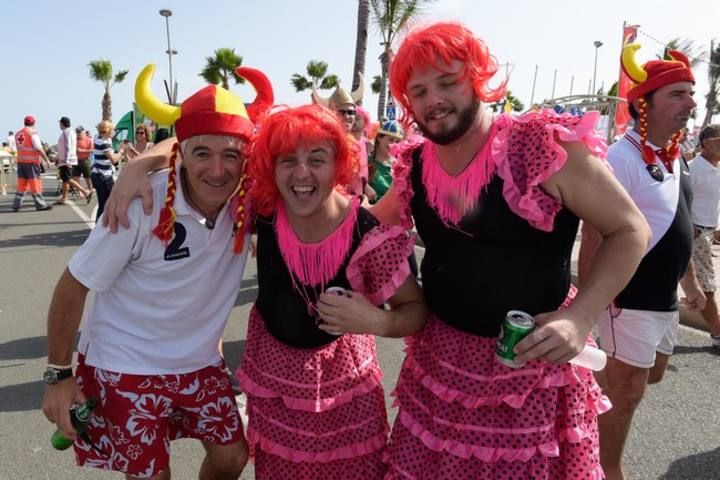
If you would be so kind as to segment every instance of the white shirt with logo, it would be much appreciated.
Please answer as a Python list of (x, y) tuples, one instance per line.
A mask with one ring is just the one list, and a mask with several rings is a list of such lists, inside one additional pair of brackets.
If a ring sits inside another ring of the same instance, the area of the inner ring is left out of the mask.
[(693, 192), (692, 219), (694, 224), (700, 226), (714, 228), (718, 225), (718, 218), (720, 215), (720, 166), (714, 166), (706, 159), (701, 155), (697, 155), (690, 163), (689, 167)]
[(99, 224), (69, 262), (69, 270), (77, 280), (94, 292), (94, 298), (88, 309), (78, 349), (85, 356), (87, 364), (107, 370), (125, 373), (151, 375), (188, 373), (221, 362), (218, 345), (239, 289), (248, 251), (247, 242), (242, 255), (233, 255), (233, 223), (226, 205), (218, 215), (213, 230), (204, 226), (204, 219), (185, 202), (179, 178), (175, 202), (176, 222), (174, 239), (166, 246), (152, 234), (164, 202), (168, 172), (159, 172), (151, 177), (154, 193), (154, 208), (151, 216), (144, 215), (139, 198), (133, 201), (128, 212), (131, 225), (129, 229), (120, 228), (116, 235)]

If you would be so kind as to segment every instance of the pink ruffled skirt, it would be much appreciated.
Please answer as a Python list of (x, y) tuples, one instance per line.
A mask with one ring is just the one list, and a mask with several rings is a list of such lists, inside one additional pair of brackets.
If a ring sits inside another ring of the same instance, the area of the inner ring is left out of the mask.
[(331, 344), (315, 349), (293, 348), (278, 341), (268, 332), (257, 310), (253, 309), (250, 316), (246, 346), (242, 362), (237, 374), (242, 390), (247, 394), (248, 441), (257, 479), (361, 479), (365, 480), (382, 479), (387, 469), (383, 459), (389, 429), (381, 383), (382, 372), (377, 362), (374, 338), (369, 335), (343, 335)]
[(439, 479), (598, 480), (604, 478), (599, 462), (597, 415), (610, 409), (610, 403), (602, 394), (590, 371), (567, 364), (561, 365), (535, 360), (516, 370), (495, 361), (495, 339), (475, 336), (456, 330), (432, 315), (425, 328), (414, 336), (406, 339), (406, 358), (393, 396), (399, 409), (385, 458), (390, 467), (386, 479)]

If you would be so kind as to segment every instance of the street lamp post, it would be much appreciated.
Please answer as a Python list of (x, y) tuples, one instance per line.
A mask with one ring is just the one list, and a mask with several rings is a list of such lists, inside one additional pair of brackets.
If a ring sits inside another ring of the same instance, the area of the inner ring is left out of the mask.
[(169, 65), (169, 86), (170, 87), (166, 88), (168, 95), (168, 99), (170, 104), (175, 104), (176, 96), (177, 92), (173, 81), (172, 56), (177, 54), (177, 50), (172, 49), (170, 41), (169, 24), (169, 17), (172, 16), (172, 11), (168, 9), (161, 9), (159, 12), (160, 15), (165, 18), (166, 22), (166, 28), (168, 49), (165, 51), (168, 55)]
[(592, 94), (596, 94), (596, 80), (597, 64), (598, 50), (603, 44), (603, 42), (599, 41), (594, 41), (595, 51), (594, 68), (592, 84)]

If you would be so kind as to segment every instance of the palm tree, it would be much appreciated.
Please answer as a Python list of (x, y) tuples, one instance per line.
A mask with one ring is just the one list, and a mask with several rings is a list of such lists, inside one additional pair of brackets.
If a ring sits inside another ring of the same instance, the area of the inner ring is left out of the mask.
[(297, 93), (311, 88), (314, 82), (319, 89), (329, 89), (338, 86), (338, 77), (333, 74), (327, 74), (328, 66), (327, 62), (316, 60), (310, 60), (306, 67), (307, 77), (297, 73), (293, 74), (291, 78), (291, 83), (294, 87)]
[(382, 80), (380, 75), (375, 75), (373, 78), (371, 85), (371, 91), (375, 94), (379, 94), (382, 88)]
[(357, 28), (356, 45), (354, 67), (352, 85), (351, 91), (356, 91), (359, 85), (359, 74), (365, 75), (365, 68), (367, 48), (368, 27), (370, 11), (370, 4), (369, 0), (358, 0), (358, 11)]
[(224, 89), (229, 90), (229, 81), (231, 77), (236, 84), (240, 84), (244, 83), (244, 79), (235, 73), (235, 69), (242, 64), (242, 57), (236, 54), (235, 50), (231, 48), (220, 48), (215, 50), (214, 55), (210, 57), (206, 57), (206, 64), (199, 75), (209, 83), (216, 85), (221, 85)]
[(370, 0), (375, 24), (381, 35), (383, 51), (379, 58), (381, 63), (381, 87), (378, 100), (378, 118), (382, 118), (385, 114), (385, 110), (389, 64), (392, 53), (392, 45), (398, 33), (420, 14), (422, 4), (431, 2), (434, 0)]
[(677, 38), (672, 38), (665, 46), (663, 54), (663, 60), (671, 60), (668, 54), (669, 50), (676, 50), (680, 51), (686, 55), (690, 61), (691, 67), (696, 67), (701, 62), (702, 62), (706, 54), (702, 49), (696, 47), (693, 40)]
[(711, 41), (708, 70), (709, 90), (706, 96), (706, 102), (705, 106), (706, 110), (705, 117), (702, 124), (702, 129), (711, 123), (713, 115), (717, 113), (720, 108), (720, 45)]
[(114, 84), (123, 82), (130, 70), (123, 70), (113, 74), (113, 67), (111, 61), (106, 59), (91, 61), (88, 65), (90, 69), (90, 77), (95, 80), (103, 83), (104, 92), (101, 104), (102, 112), (102, 119), (111, 121), (112, 117), (112, 105), (111, 101), (110, 90)]

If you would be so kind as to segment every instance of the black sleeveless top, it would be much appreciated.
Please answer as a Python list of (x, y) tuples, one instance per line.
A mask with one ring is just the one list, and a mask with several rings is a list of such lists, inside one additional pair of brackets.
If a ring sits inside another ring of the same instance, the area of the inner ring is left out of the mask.
[[(309, 309), (303, 294), (296, 290), (295, 285), (304, 291), (304, 296), (314, 304), (322, 293), (320, 284), (312, 286), (303, 285), (296, 276), (294, 282), (280, 251), (272, 218), (258, 217), (256, 223), (258, 239), (257, 246), (257, 264), (259, 292), (255, 305), (270, 333), (278, 340), (292, 347), (301, 348), (314, 348), (330, 343), (340, 337), (325, 333), (316, 326), (320, 320)], [(337, 274), (325, 287), (338, 286), (350, 290), (351, 288), (345, 274), (348, 263), (353, 253), (358, 247), (364, 235), (380, 223), (366, 209), (359, 208), (351, 246)]]
[(467, 214), (456, 228), (446, 225), (428, 202), (426, 189), (423, 185), (420, 149), (413, 151), (410, 177), (414, 194), (410, 205), (416, 228), (426, 247), (421, 269), (424, 294), (430, 308), (441, 320), (462, 331), (485, 337), (496, 337), (505, 314), (512, 309), (523, 310), (533, 315), (555, 310), (563, 303), (569, 290), (571, 262), (570, 258), (579, 222), (576, 216), (563, 207), (556, 216), (553, 231), (545, 232), (534, 228), (523, 218), (511, 211), (503, 196), (504, 180), (495, 174), (482, 193), (475, 210)]
[(692, 197), (692, 189), (688, 166), (683, 158), (680, 162), (678, 202), (672, 222), (663, 236), (643, 258), (629, 283), (615, 299), (615, 305), (622, 308), (655, 311), (675, 311), (679, 309), (677, 294), (678, 283), (687, 270), (692, 253), (693, 239), (693, 230), (691, 213)]

